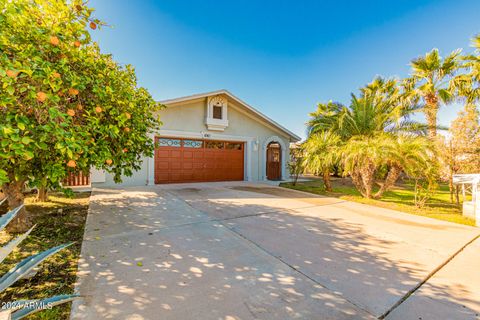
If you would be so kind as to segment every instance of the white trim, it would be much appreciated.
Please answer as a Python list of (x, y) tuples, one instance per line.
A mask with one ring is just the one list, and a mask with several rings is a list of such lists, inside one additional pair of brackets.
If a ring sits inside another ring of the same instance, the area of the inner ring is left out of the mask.
[(106, 180), (106, 174), (105, 170), (99, 169), (97, 169), (93, 167), (91, 167), (90, 170), (90, 182), (93, 183), (104, 183)]
[(204, 139), (219, 140), (242, 141), (252, 141), (256, 139), (256, 137), (245, 136), (229, 135), (218, 133), (200, 131), (202, 132), (187, 131), (177, 130), (161, 129), (157, 130), (156, 134), (162, 136), (166, 136), (184, 138), (195, 138)]
[(262, 150), (261, 154), (262, 154), (261, 172), (261, 176), (260, 178), (265, 181), (268, 180), (267, 177), (266, 171), (267, 153), (267, 149), (268, 145), (272, 142), (276, 142), (280, 144), (281, 148), (281, 180), (283, 180), (287, 179), (286, 168), (286, 162), (288, 154), (287, 153), (287, 147), (283, 140), (280, 137), (276, 136), (271, 136), (265, 140), (262, 146)]
[[(245, 142), (244, 147), (244, 165), (244, 181), (252, 181), (254, 175), (252, 165), (252, 159), (253, 153), (252, 149), (253, 145), (252, 141), (256, 141), (256, 137), (241, 136), (227, 135), (218, 133), (204, 132), (196, 132), (173, 130), (169, 130), (159, 129), (155, 135), (163, 137), (191, 138), (195, 139), (214, 140), (234, 141)], [(154, 159), (150, 162), (154, 163)], [(152, 170), (153, 174), (154, 177), (154, 170)]]
[(302, 139), (300, 137), (284, 127), (251, 106), (228, 91), (228, 90), (223, 89), (211, 92), (198, 94), (182, 97), (160, 101), (160, 103), (165, 105), (174, 104), (191, 100), (198, 99), (220, 94), (225, 94), (233, 100), (242, 105), (247, 109), (256, 115), (272, 125), (276, 127), (288, 135), (292, 143), (293, 142), (299, 141)]
[[(147, 158), (147, 178), (146, 185), (147, 185), (151, 186), (155, 184), (155, 151), (152, 156)], [(155, 144), (155, 133), (154, 133), (149, 134), (149, 135)]]

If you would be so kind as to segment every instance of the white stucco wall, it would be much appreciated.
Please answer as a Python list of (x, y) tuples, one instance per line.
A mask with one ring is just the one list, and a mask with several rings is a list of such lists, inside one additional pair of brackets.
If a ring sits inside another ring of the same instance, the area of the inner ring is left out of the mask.
[[(266, 149), (269, 142), (278, 142), (282, 147), (282, 179), (288, 178), (287, 162), (289, 158), (289, 147), (290, 139), (288, 135), (276, 127), (261, 119), (244, 108), (235, 101), (228, 99), (228, 127), (222, 132), (208, 130), (205, 122), (207, 103), (205, 98), (169, 106), (160, 112), (160, 117), (163, 124), (157, 135), (167, 137), (198, 138), (216, 140), (245, 141), (245, 180), (254, 181), (260, 181), (266, 179)], [(122, 185), (128, 186), (154, 184), (153, 158), (145, 158), (141, 169), (131, 177), (124, 177)], [(105, 182), (92, 183), (98, 186), (115, 186), (111, 175), (105, 174)]]

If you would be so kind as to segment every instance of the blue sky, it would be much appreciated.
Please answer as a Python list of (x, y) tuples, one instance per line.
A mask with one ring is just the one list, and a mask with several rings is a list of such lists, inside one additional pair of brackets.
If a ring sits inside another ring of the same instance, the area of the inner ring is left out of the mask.
[[(403, 77), (409, 74), (409, 60), (437, 47), (444, 55), (459, 47), (469, 52), (470, 37), (480, 32), (480, 1), (476, 0), (320, 1), (256, 1), (166, 0), (162, 1), (92, 0), (88, 3), (97, 10), (93, 15), (111, 25), (91, 33), (104, 52), (112, 53), (117, 61), (135, 66), (140, 85), (146, 87), (156, 99), (160, 100), (220, 89), (226, 89), (299, 135), (305, 137), (305, 123), (318, 102), (332, 100), (347, 103), (350, 95), (377, 75)], [(441, 125), (449, 125), (461, 106), (442, 107), (439, 118)]]

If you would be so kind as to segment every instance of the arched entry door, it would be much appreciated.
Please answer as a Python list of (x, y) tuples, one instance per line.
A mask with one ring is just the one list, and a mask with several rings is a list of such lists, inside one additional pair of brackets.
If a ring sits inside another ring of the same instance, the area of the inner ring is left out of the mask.
[(266, 168), (267, 180), (281, 180), (281, 147), (279, 143), (275, 142), (271, 142), (267, 147)]

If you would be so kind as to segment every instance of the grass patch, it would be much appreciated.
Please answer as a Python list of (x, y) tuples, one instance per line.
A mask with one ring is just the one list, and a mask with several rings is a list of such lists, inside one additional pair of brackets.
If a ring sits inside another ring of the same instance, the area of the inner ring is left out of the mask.
[(291, 183), (282, 183), (280, 186), (287, 188), (308, 192), (316, 194), (335, 197), (346, 200), (372, 205), (436, 219), (467, 225), (475, 226), (475, 221), (462, 215), (461, 206), (450, 203), (450, 195), (448, 185), (441, 184), (436, 193), (423, 208), (416, 207), (414, 203), (414, 189), (412, 185), (408, 184), (403, 184), (396, 187), (390, 191), (385, 193), (381, 199), (364, 199), (351, 183), (349, 179), (335, 179), (332, 181), (333, 187), (333, 192), (326, 192), (323, 185), (323, 181), (319, 180), (299, 182), (295, 186)]
[[(36, 226), (30, 235), (21, 244), (0, 266), (0, 275), (2, 275), (22, 259), (34, 254), (64, 243), (75, 242), (74, 244), (51, 257), (41, 264), (36, 274), (32, 278), (20, 280), (0, 294), (0, 301), (12, 301), (26, 299), (34, 299), (45, 298), (60, 294), (69, 294), (73, 293), (77, 269), (77, 263), (80, 253), (88, 207), (90, 192), (76, 193), (73, 198), (67, 198), (62, 194), (51, 194), (49, 202), (41, 203), (33, 203), (33, 196), (27, 196), (25, 203), (27, 209), (30, 213)], [(27, 318), (29, 319), (68, 319), (70, 314), (71, 302), (57, 307), (39, 312)], [(0, 238), (0, 243), (5, 243), (11, 238), (7, 233), (1, 233)]]

